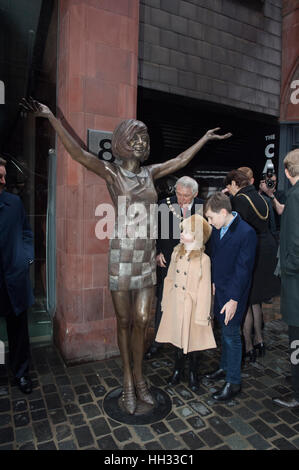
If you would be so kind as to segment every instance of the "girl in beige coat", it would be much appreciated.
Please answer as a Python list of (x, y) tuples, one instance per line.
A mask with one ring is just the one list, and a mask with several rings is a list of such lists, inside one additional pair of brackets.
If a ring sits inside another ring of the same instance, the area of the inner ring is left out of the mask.
[(196, 369), (196, 351), (217, 348), (212, 329), (210, 313), (211, 307), (211, 273), (210, 258), (204, 253), (205, 245), (209, 238), (212, 230), (207, 221), (201, 215), (196, 214), (183, 221), (183, 229), (179, 245), (174, 249), (164, 286), (162, 302), (162, 317), (156, 338), (156, 342), (171, 343), (176, 347), (175, 356), (175, 368), (168, 385), (175, 385), (179, 383), (183, 372), (186, 354), (189, 358), (189, 385), (192, 390), (196, 391), (198, 387), (198, 381)]

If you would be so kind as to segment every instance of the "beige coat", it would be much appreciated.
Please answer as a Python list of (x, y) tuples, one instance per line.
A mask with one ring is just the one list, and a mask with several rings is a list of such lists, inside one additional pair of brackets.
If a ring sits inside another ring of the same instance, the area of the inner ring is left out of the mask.
[(215, 341), (211, 324), (210, 310), (211, 308), (211, 271), (210, 258), (204, 253), (199, 257), (189, 259), (188, 253), (175, 260), (177, 248), (173, 252), (167, 276), (164, 282), (164, 286), (162, 302), (162, 317), (156, 338), (156, 342), (166, 343), (170, 343), (183, 350), (185, 354), (189, 352), (209, 349), (217, 347)]

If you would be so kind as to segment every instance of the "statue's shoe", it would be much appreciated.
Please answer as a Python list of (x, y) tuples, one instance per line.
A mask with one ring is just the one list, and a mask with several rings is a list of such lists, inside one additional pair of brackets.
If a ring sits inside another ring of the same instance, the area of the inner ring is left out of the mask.
[(151, 394), (148, 389), (148, 387), (145, 381), (143, 380), (142, 380), (138, 382), (135, 379), (135, 384), (136, 392), (137, 396), (141, 401), (150, 405), (154, 405), (154, 400)]
[(121, 400), (124, 407), (127, 412), (132, 415), (134, 414), (136, 410), (137, 402), (135, 391), (133, 386), (124, 386), (123, 389), (122, 396)]

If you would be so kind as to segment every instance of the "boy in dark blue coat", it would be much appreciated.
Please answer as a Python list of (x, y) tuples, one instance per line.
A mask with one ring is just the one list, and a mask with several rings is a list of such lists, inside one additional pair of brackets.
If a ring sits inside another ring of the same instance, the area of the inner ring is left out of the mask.
[(205, 376), (212, 381), (225, 378), (226, 382), (223, 388), (212, 397), (218, 401), (227, 401), (241, 391), (241, 373), (242, 347), (240, 326), (247, 308), (247, 302), (251, 284), (252, 273), (254, 265), (257, 240), (255, 231), (239, 216), (237, 212), (233, 212), (229, 198), (221, 192), (217, 192), (207, 200), (204, 211), (209, 223), (214, 227), (210, 240), (210, 251), (214, 297), (214, 316), (219, 322), (221, 326), (222, 352), (219, 370)]

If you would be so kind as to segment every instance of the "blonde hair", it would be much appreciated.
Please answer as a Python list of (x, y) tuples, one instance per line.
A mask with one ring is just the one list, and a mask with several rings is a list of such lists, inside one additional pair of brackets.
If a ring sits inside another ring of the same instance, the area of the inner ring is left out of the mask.
[[(205, 249), (205, 245), (209, 239), (211, 235), (212, 229), (208, 222), (200, 214), (195, 214), (190, 217), (186, 219), (184, 219), (183, 224), (183, 228), (189, 228), (194, 237), (194, 240), (201, 245), (199, 249), (192, 250), (190, 253), (190, 260), (194, 257), (201, 256)], [(186, 251), (184, 244), (181, 243), (175, 247), (176, 259), (180, 256), (185, 255)]]
[(284, 159), (283, 164), (284, 162), (284, 166), (288, 171), (291, 177), (295, 177), (299, 175), (299, 149), (294, 149), (288, 153)]

